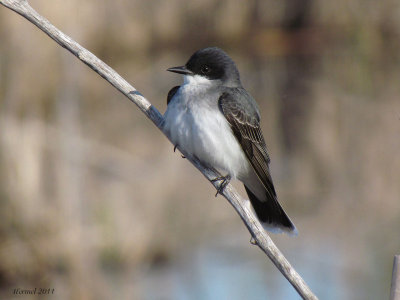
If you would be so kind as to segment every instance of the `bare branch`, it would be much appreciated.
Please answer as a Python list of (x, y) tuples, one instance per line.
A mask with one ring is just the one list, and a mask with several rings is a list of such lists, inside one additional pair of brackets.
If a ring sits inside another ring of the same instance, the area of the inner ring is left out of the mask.
[[(27, 19), (63, 47), (68, 50), (96, 72), (137, 105), (142, 112), (162, 131), (163, 118), (159, 111), (139, 92), (111, 68), (86, 49), (81, 46), (54, 26), (46, 19), (39, 14), (28, 4), (27, 0), (0, 0), (0, 4), (11, 9)], [(303, 299), (317, 299), (305, 282), (290, 264), (273, 242), (251, 210), (249, 206), (249, 201), (240, 197), (231, 184), (223, 190), (223, 196), (230, 202), (241, 218), (250, 232), (257, 245), (263, 250), (276, 266), (292, 285)], [(213, 170), (207, 168), (201, 164), (201, 162), (192, 157), (182, 149), (179, 149), (198, 170), (218, 189), (218, 182), (211, 182), (211, 179), (221, 176)], [(163, 132), (168, 138), (167, 134)]]
[(393, 264), (392, 279), (391, 283), (390, 300), (400, 300), (400, 255), (395, 255)]

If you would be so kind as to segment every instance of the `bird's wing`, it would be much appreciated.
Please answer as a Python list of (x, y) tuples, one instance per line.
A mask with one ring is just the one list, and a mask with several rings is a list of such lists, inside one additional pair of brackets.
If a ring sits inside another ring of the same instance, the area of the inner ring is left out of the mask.
[(171, 100), (174, 96), (180, 87), (181, 86), (177, 86), (173, 87), (168, 93), (167, 100), (167, 106)]
[(226, 91), (220, 96), (218, 104), (220, 109), (229, 123), (232, 130), (257, 175), (271, 198), (276, 198), (276, 193), (273, 184), (269, 169), (269, 164), (270, 160), (260, 126), (260, 114), (255, 100), (242, 88), (238, 89), (230, 89)]

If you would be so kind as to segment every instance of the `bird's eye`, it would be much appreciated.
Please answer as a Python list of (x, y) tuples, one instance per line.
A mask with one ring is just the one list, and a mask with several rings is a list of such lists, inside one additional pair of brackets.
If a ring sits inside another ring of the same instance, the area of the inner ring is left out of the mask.
[(207, 65), (203, 65), (201, 69), (201, 72), (204, 74), (208, 74), (210, 71), (210, 67)]

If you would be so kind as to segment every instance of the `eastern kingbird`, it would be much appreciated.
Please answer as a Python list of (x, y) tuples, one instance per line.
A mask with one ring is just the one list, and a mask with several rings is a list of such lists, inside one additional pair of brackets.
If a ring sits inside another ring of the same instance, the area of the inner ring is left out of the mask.
[(269, 169), (270, 160), (260, 126), (260, 113), (257, 103), (252, 97), (242, 86), (238, 70), (233, 60), (222, 50), (216, 47), (212, 47), (199, 50), (193, 54), (184, 66), (169, 68), (167, 71), (183, 74), (184, 80), (183, 85), (172, 88), (168, 94), (167, 102), (168, 106), (164, 116), (163, 128), (170, 137), (175, 146), (178, 146), (188, 154), (194, 156), (205, 165), (227, 175), (214, 180), (221, 180), (219, 192), (227, 185), (231, 178), (240, 180), (244, 185), (255, 213), (265, 229), (275, 232), (284, 232), (297, 234), (296, 228), (279, 204)]

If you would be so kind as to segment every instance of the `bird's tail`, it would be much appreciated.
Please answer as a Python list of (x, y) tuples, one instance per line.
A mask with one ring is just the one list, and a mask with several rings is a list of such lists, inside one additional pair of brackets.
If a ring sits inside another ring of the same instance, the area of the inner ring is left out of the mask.
[(285, 232), (292, 235), (297, 235), (298, 232), (295, 226), (285, 212), (275, 197), (266, 196), (265, 200), (261, 200), (256, 197), (246, 185), (244, 185), (249, 198), (253, 208), (257, 216), (265, 229), (274, 233), (280, 233)]

